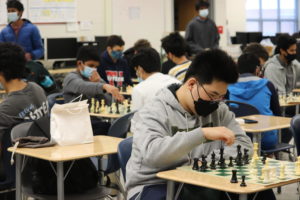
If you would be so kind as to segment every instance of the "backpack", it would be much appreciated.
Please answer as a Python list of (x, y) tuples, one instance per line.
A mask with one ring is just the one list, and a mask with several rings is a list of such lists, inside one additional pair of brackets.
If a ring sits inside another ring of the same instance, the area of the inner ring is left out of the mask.
[[(32, 187), (33, 192), (37, 194), (42, 194), (53, 195), (57, 194), (57, 178), (52, 166), (55, 168), (56, 164), (55, 162), (51, 162), (35, 158), (28, 157), (27, 161), (24, 167), (22, 174), (22, 182), (24, 186), (28, 187)], [(64, 182), (65, 190), (65, 194), (71, 194), (82, 193), (97, 186), (99, 178), (99, 176), (95, 166), (89, 158), (83, 158), (85, 159), (75, 160), (72, 167), (72, 161), (64, 162), (64, 172), (67, 172), (71, 166), (70, 170)], [(26, 136), (18, 139), (12, 138), (13, 142), (19, 141), (20, 142), (19, 146), (25, 147), (29, 147), (33, 148), (54, 145), (50, 142), (51, 140), (50, 129), (50, 116), (45, 116), (32, 122), (26, 131)], [(43, 140), (46, 143), (38, 143)]]

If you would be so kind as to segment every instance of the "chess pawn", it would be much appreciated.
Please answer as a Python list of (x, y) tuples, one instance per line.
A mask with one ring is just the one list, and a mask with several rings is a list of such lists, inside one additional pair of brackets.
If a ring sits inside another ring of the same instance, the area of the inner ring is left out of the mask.
[(116, 102), (112, 103), (111, 108), (111, 112), (109, 113), (115, 113), (116, 111), (116, 103), (114, 103)]
[(266, 168), (264, 169), (265, 171), (264, 176), (263, 183), (269, 183), (270, 181), (270, 168)]
[(280, 180), (285, 179), (285, 165), (283, 164), (281, 164), (280, 168), (280, 172), (279, 179), (282, 179)]
[(95, 113), (95, 100), (93, 97), (91, 100), (91, 104), (90, 111), (91, 113)]
[[(300, 160), (298, 159), (298, 161), (295, 163), (295, 174), (296, 176), (300, 176)], [(299, 158), (299, 157), (298, 157)]]
[(258, 143), (253, 143), (253, 155), (252, 159), (258, 160), (259, 159), (258, 154)]
[(95, 113), (99, 113), (99, 101), (97, 99), (96, 102)]
[(104, 113), (105, 111), (105, 101), (103, 98), (101, 101), (100, 113)]

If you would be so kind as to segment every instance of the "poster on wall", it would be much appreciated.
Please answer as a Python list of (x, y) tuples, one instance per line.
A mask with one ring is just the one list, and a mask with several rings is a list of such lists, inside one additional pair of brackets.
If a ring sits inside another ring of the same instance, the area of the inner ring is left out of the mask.
[(76, 22), (77, 20), (77, 0), (28, 0), (29, 19), (34, 23), (47, 23), (66, 22)]

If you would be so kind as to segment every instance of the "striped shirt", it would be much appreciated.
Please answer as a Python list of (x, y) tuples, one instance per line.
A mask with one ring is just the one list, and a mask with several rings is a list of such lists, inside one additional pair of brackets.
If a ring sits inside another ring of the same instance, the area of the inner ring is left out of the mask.
[(185, 77), (186, 72), (189, 67), (191, 63), (191, 61), (187, 61), (181, 64), (177, 65), (170, 70), (168, 74), (169, 74), (169, 75), (174, 77), (182, 82), (183, 82), (183, 81)]

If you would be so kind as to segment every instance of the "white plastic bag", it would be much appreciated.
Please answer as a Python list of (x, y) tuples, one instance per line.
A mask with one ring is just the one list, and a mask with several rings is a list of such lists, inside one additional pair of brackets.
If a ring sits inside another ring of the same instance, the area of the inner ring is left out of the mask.
[(52, 140), (59, 145), (63, 146), (87, 143), (93, 143), (93, 134), (90, 117), (88, 107), (87, 100), (84, 101), (67, 103), (62, 105), (58, 104), (54, 105), (51, 111), (51, 122), (50, 126), (51, 142)]

